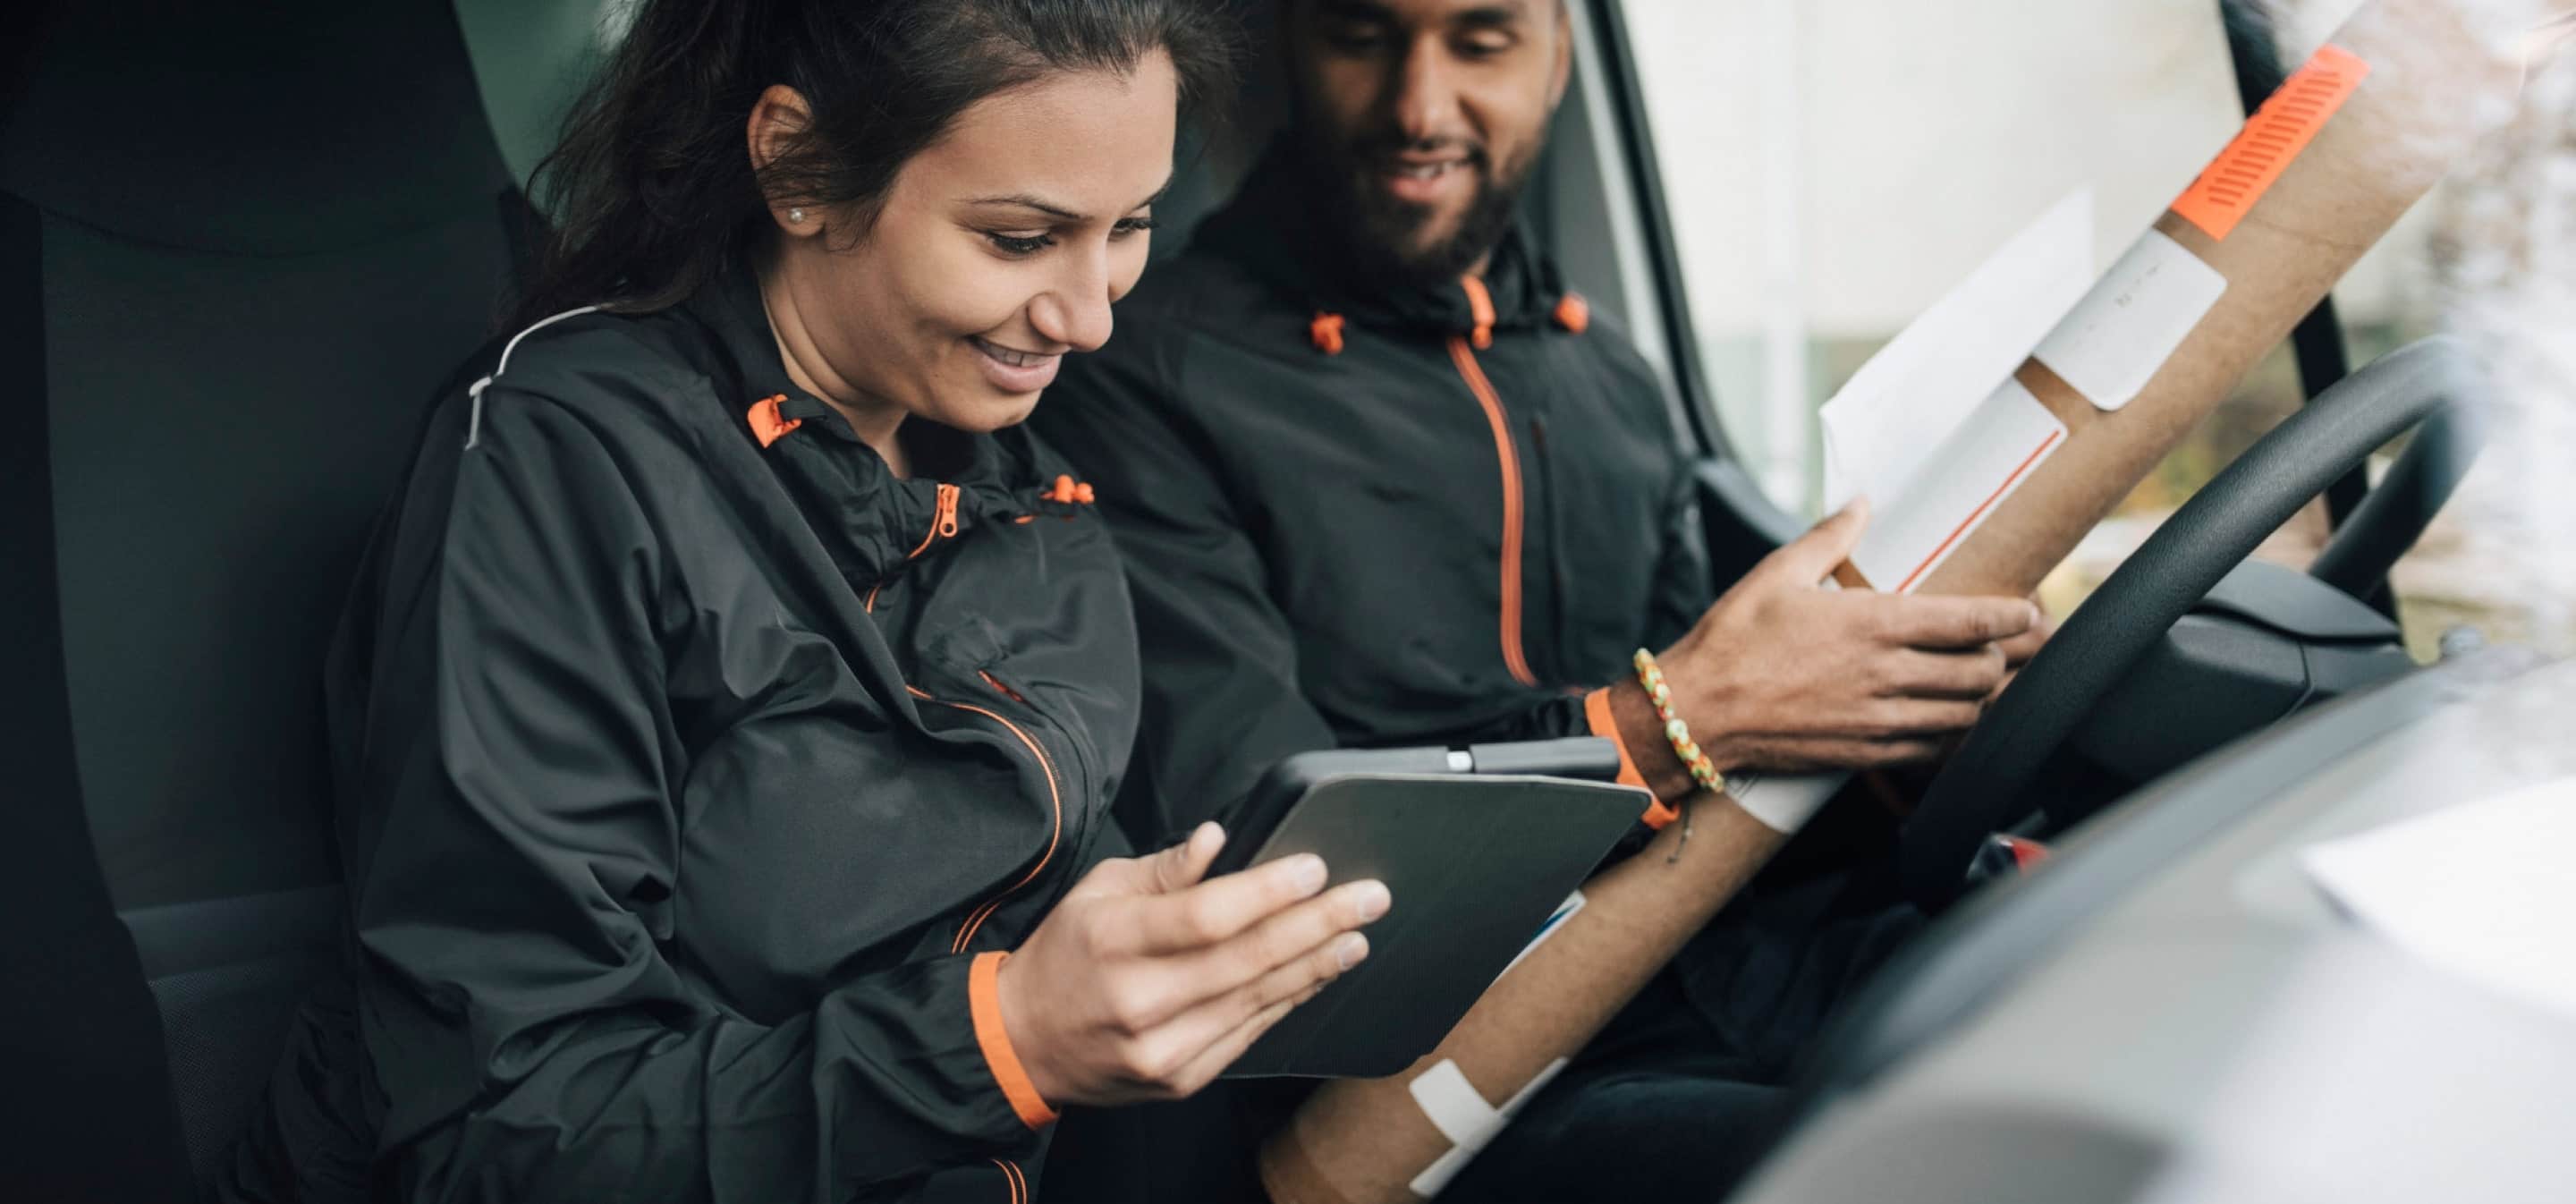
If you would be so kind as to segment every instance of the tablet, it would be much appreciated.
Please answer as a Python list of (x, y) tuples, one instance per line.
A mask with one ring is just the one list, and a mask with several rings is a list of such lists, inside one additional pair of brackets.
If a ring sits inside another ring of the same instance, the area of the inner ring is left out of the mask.
[(1323, 857), (1333, 884), (1373, 877), (1387, 883), (1395, 902), (1390, 914), (1367, 928), (1371, 956), (1279, 1021), (1223, 1077), (1380, 1077), (1397, 1073), (1433, 1050), (1495, 979), (1579, 905), (1577, 889), (1648, 807), (1643, 790), (1532, 771), (1551, 769), (1600, 777), (1616, 775), (1616, 751), (1604, 740), (1583, 738), (1518, 745), (1299, 754), (1274, 767), (1228, 826), (1234, 834), (1212, 872), (1228, 872), (1302, 852)]

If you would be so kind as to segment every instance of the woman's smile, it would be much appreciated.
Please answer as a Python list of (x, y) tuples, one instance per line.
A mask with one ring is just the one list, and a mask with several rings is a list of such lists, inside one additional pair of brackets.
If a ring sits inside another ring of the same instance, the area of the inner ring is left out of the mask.
[(1017, 394), (1037, 392), (1052, 383), (1063, 357), (1061, 352), (1035, 352), (1016, 349), (979, 336), (968, 336), (966, 340), (976, 351), (987, 380), (1004, 393)]

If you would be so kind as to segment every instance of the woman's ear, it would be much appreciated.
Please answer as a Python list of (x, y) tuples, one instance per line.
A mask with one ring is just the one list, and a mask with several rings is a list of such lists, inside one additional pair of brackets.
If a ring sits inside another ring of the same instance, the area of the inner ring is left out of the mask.
[[(785, 85), (771, 85), (760, 95), (749, 116), (746, 127), (748, 156), (756, 176), (791, 150), (810, 125), (811, 113), (801, 93)], [(769, 206), (774, 221), (788, 237), (805, 237), (821, 233), (824, 223), (821, 209), (774, 199)]]

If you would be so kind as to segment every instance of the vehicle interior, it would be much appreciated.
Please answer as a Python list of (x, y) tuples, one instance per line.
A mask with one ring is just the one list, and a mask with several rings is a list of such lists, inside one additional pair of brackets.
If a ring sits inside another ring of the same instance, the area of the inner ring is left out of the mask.
[[(15, 919), (1, 938), (19, 1166), (0, 1173), (71, 1198), (181, 1198), (236, 1141), (306, 987), (333, 963), (340, 904), (324, 758), (320, 664), (358, 549), (438, 381), (488, 333), (541, 220), (520, 191), (579, 70), (617, 35), (615, 0), (206, 3), (102, 0), (35, 13), (0, 118), (0, 334), (20, 387), (0, 414), (0, 663), (12, 830), (0, 879)], [(2512, 649), (2468, 650), (2428, 667), (2407, 654), (2386, 580), (2477, 455), (2483, 385), (2461, 345), (2434, 340), (2351, 366), (2330, 312), (2293, 340), (2309, 403), (2202, 489), (2075, 613), (1931, 787), (1903, 836), (1907, 890), (1946, 915), (1838, 1024), (1805, 1082), (1806, 1112), (1740, 1200), (2234, 1198), (2285, 1185), (2314, 1200), (2366, 1173), (2467, 1199), (2475, 1182), (2387, 1141), (2325, 1168), (2314, 1155), (2327, 1125), (2387, 1126), (2374, 1101), (2466, 1089), (2526, 1093), (2530, 1117), (2567, 1114), (2576, 1036), (2409, 970), (2357, 938), (2295, 879), (2285, 848), (2403, 812), (2424, 784), (2407, 751), (2526, 727), (2562, 669)], [(1667, 382), (1675, 437), (1700, 452), (1709, 539), (1723, 573), (1739, 572), (1803, 525), (1766, 496), (1722, 432), (1675, 263), (1673, 225), (1619, 0), (1575, 2), (1578, 66), (1527, 214), (1572, 281), (1634, 338)], [(1256, 56), (1236, 123), (1187, 146), (1155, 250), (1169, 255), (1236, 182), (1281, 112), (1277, 71)], [(1991, 831), (2071, 838), (2042, 873), (1972, 886), (1965, 871)], [(2259, 542), (2319, 496), (2335, 515), (2334, 537), (2306, 573), (2248, 558)], [(2234, 72), (2249, 105), (2281, 79), (2259, 23), (2230, 19)], [(2481, 1113), (2480, 1143), (2545, 1157), (2547, 1133)], [(2411, 431), (2404, 454), (2369, 487), (2365, 459)], [(1271, 20), (1263, 0), (1236, 0), (1256, 36)], [(2375, 1006), (2337, 985), (2376, 983)]]

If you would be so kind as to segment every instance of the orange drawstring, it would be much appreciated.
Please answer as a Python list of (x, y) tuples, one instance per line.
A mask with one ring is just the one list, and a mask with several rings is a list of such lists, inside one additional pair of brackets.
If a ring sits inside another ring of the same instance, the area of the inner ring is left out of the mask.
[[(1472, 325), (1469, 335), (1470, 346), (1479, 350), (1490, 349), (1496, 317), (1490, 294), (1480, 279), (1470, 276), (1461, 278), (1461, 286), (1469, 301)], [(1345, 317), (1339, 314), (1319, 310), (1310, 322), (1309, 332), (1312, 345), (1329, 355), (1339, 355), (1345, 347)], [(1564, 329), (1579, 334), (1588, 330), (1590, 315), (1588, 303), (1580, 294), (1569, 292), (1561, 298), (1553, 313), (1554, 320)]]
[(1559, 325), (1571, 333), (1581, 334), (1585, 332), (1589, 323), (1589, 303), (1577, 293), (1569, 292), (1562, 297), (1555, 310), (1554, 316)]
[(1318, 311), (1310, 323), (1310, 338), (1314, 346), (1328, 355), (1339, 355), (1344, 347), (1344, 319), (1340, 314)]
[(1088, 505), (1094, 503), (1096, 496), (1093, 486), (1086, 482), (1076, 482), (1070, 475), (1059, 475), (1050, 488), (1041, 494), (1043, 500), (1069, 505), (1076, 504)]
[(746, 415), (750, 428), (764, 449), (769, 447), (779, 439), (801, 426), (802, 419), (789, 420), (782, 418), (780, 406), (787, 399), (781, 394), (766, 398), (752, 405)]
[(1475, 276), (1461, 276), (1461, 284), (1469, 302), (1473, 325), (1470, 334), (1470, 342), (1473, 348), (1480, 350), (1490, 349), (1496, 314), (1490, 294), (1482, 281)]

